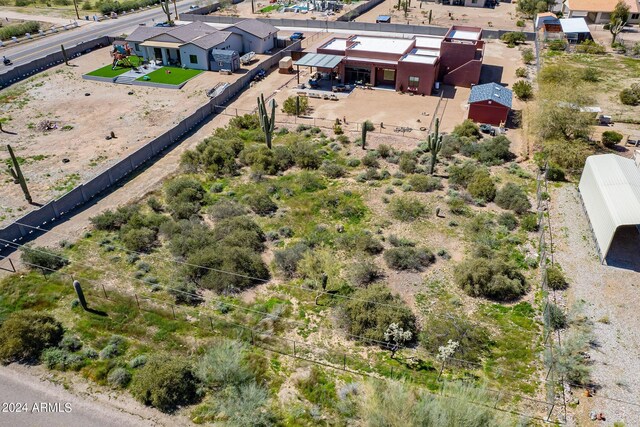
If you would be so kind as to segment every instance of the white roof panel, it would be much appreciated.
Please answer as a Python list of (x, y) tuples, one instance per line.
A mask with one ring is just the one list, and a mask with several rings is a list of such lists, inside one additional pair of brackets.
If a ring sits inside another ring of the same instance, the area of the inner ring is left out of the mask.
[(417, 49), (410, 53), (415, 55), (430, 56), (434, 56), (438, 57), (440, 54), (440, 50), (438, 49)]
[(479, 32), (473, 31), (458, 30), (454, 30), (450, 33), (449, 37), (453, 39), (468, 40), (478, 40), (480, 36)]
[(567, 19), (560, 19), (561, 28), (564, 33), (590, 33), (589, 29), (584, 18), (569, 18)]
[(426, 37), (415, 37), (416, 43), (416, 48), (423, 48), (440, 49), (441, 44), (443, 40), (443, 37), (438, 37), (432, 36)]
[(421, 55), (409, 54), (402, 59), (402, 62), (420, 63), (425, 64), (430, 64), (432, 65), (436, 63), (437, 57), (435, 56), (425, 56)]
[(351, 39), (357, 43), (349, 49), (356, 51), (381, 52), (387, 53), (404, 54), (407, 50), (413, 46), (414, 39), (389, 38), (362, 36), (357, 36)]
[(332, 40), (328, 43), (326, 45), (322, 46), (322, 49), (329, 49), (334, 50), (343, 51), (346, 49), (346, 45), (347, 39), (343, 39), (337, 38)]
[(633, 160), (613, 154), (588, 156), (580, 181), (579, 188), (602, 258), (605, 259), (617, 228), (624, 225), (640, 225), (640, 170)]

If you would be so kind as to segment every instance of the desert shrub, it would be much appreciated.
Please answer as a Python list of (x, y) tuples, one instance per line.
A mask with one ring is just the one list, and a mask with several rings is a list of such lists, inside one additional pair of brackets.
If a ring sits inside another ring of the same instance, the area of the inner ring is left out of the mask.
[(179, 219), (187, 219), (198, 213), (204, 198), (205, 191), (200, 182), (192, 178), (184, 177), (179, 177), (168, 182), (165, 186), (164, 192), (168, 208), (174, 218)]
[(129, 362), (129, 366), (130, 368), (135, 369), (139, 368), (145, 365), (147, 361), (147, 356), (145, 355), (139, 355), (134, 358)]
[(378, 154), (374, 152), (370, 151), (362, 158), (362, 164), (367, 167), (371, 168), (375, 168), (379, 167), (378, 156)]
[(598, 69), (590, 66), (583, 69), (582, 70), (580, 76), (582, 80), (589, 82), (598, 82), (600, 78), (600, 73)]
[(242, 140), (228, 141), (220, 137), (211, 137), (198, 144), (194, 150), (188, 150), (183, 153), (181, 159), (181, 166), (188, 172), (204, 172), (209, 173), (215, 176), (235, 175), (239, 167), (236, 158), (243, 147)]
[(590, 339), (589, 334), (579, 331), (574, 331), (563, 339), (562, 345), (554, 349), (558, 374), (562, 376), (572, 383), (577, 384), (588, 384), (590, 380), (590, 368), (588, 360), (585, 359), (584, 354), (590, 347), (589, 343)]
[(168, 293), (173, 296), (176, 304), (184, 304), (194, 306), (201, 304), (204, 300), (200, 294), (197, 287), (194, 283), (180, 280), (172, 284), (171, 288), (167, 289)]
[(522, 67), (520, 67), (516, 69), (516, 77), (522, 78), (526, 78), (528, 76), (528, 72), (526, 68)]
[(389, 267), (395, 270), (406, 270), (419, 271), (435, 262), (435, 255), (429, 249), (423, 248), (417, 248), (404, 246), (387, 249), (384, 253), (384, 259)]
[(565, 181), (565, 178), (566, 179), (564, 170), (557, 165), (553, 164), (549, 164), (547, 170), (546, 176), (548, 180), (555, 181)]
[(599, 55), (606, 53), (606, 48), (598, 43), (592, 40), (586, 40), (576, 46), (576, 52), (581, 53)]
[(44, 247), (37, 247), (23, 246), (21, 250), (21, 261), (30, 269), (40, 271), (44, 274), (48, 274), (52, 272), (52, 270), (58, 270), (67, 265), (70, 262), (61, 253), (55, 250)]
[(474, 173), (467, 187), (467, 189), (472, 196), (477, 199), (480, 199), (486, 202), (492, 202), (496, 195), (496, 188), (492, 178), (491, 177), (488, 170), (484, 169), (477, 169)]
[(120, 238), (123, 244), (128, 250), (136, 252), (146, 252), (152, 249), (156, 242), (157, 231), (146, 227), (140, 228), (131, 228), (122, 233)]
[(346, 173), (346, 169), (341, 165), (337, 163), (329, 161), (324, 161), (321, 168), (322, 172), (329, 178), (335, 179), (343, 177)]
[(519, 185), (512, 183), (507, 183), (496, 193), (495, 201), (497, 205), (504, 209), (512, 210), (518, 214), (522, 214), (526, 212), (531, 208), (531, 204), (524, 190)]
[(281, 146), (276, 150), (270, 149), (264, 144), (254, 145), (246, 147), (239, 155), (239, 160), (244, 164), (250, 166), (254, 172), (256, 172), (270, 175), (274, 175), (291, 167), (292, 163), (292, 155), (287, 147)]
[(50, 347), (43, 350), (41, 356), (41, 362), (45, 365), (47, 369), (53, 369), (62, 371), (66, 370), (67, 358), (69, 354), (66, 350), (54, 347)]
[(309, 248), (305, 243), (296, 243), (285, 248), (274, 252), (274, 261), (278, 269), (283, 272), (285, 276), (290, 278), (296, 275), (298, 264), (302, 259)]
[(474, 156), (481, 162), (488, 165), (500, 165), (514, 159), (515, 155), (508, 149), (512, 142), (504, 135), (500, 135), (490, 139), (488, 139), (478, 144)]
[(371, 255), (375, 255), (381, 253), (384, 248), (381, 242), (370, 233), (371, 232), (356, 232), (344, 233), (336, 238), (336, 246), (341, 249), (349, 251), (359, 251)]
[(412, 174), (416, 172), (417, 167), (417, 163), (415, 157), (412, 153), (405, 152), (400, 155), (399, 162), (399, 168), (401, 172), (408, 174)]
[(246, 214), (246, 209), (240, 204), (230, 199), (220, 199), (208, 208), (208, 213), (213, 220), (219, 220), (239, 216)]
[(25, 310), (21, 310), (8, 315), (0, 325), (0, 362), (4, 363), (19, 362), (26, 362), (37, 360), (45, 348), (50, 347), (57, 346), (63, 336), (64, 332), (62, 325), (54, 318), (46, 314)]
[(270, 196), (265, 193), (254, 193), (247, 195), (244, 199), (252, 210), (252, 211), (261, 216), (266, 216), (271, 214), (277, 210), (278, 208), (275, 202), (271, 198)]
[(309, 375), (298, 380), (296, 384), (302, 395), (310, 402), (321, 407), (334, 407), (337, 396), (335, 386), (335, 382), (323, 370), (316, 366), (312, 366)]
[[(290, 96), (283, 102), (283, 106), (282, 111), (289, 115), (303, 115), (307, 113), (310, 109), (308, 99), (306, 96)], [(300, 101), (296, 102), (297, 97)]]
[(35, 21), (27, 21), (22, 23), (3, 26), (0, 26), (0, 40), (7, 40), (12, 38), (10, 37), (20, 37), (27, 33), (35, 34), (39, 32), (40, 27), (40, 23)]
[(534, 213), (530, 213), (522, 216), (520, 225), (522, 229), (528, 232), (531, 232), (538, 231), (537, 215)]
[(568, 283), (562, 270), (556, 266), (551, 266), (546, 268), (547, 286), (554, 290), (564, 290), (568, 288)]
[(499, 258), (494, 257), (490, 259), (484, 258), (468, 258), (460, 263), (455, 269), (454, 274), (454, 279), (458, 286), (469, 295), (477, 297), (481, 296), (501, 301), (512, 300), (521, 296), (526, 292), (527, 288), (526, 282), (524, 277), (518, 270), (516, 266), (509, 262)]
[(236, 386), (253, 379), (254, 377), (245, 360), (247, 352), (244, 343), (226, 338), (212, 344), (207, 352), (201, 357), (197, 363), (194, 371), (196, 376), (204, 386), (214, 389), (221, 388), (231, 385)]
[(229, 122), (229, 126), (236, 129), (247, 130), (254, 130), (260, 128), (260, 123), (259, 118), (257, 114), (243, 114), (245, 115), (233, 117)]
[(602, 144), (605, 146), (610, 148), (621, 142), (622, 138), (623, 140), (623, 136), (621, 133), (614, 131), (604, 131), (602, 134)]
[(93, 10), (93, 6), (91, 2), (88, 0), (87, 0), (82, 3), (82, 10), (86, 11)]
[(566, 43), (562, 40), (552, 40), (547, 43), (547, 46), (549, 50), (554, 51), (564, 51), (566, 48)]
[(447, 204), (451, 212), (456, 215), (466, 215), (470, 213), (470, 210), (465, 200), (458, 194), (451, 194), (447, 199)]
[(364, 337), (373, 340), (384, 341), (384, 333), (391, 323), (396, 323), (405, 331), (411, 331), (415, 337), (416, 323), (416, 318), (400, 297), (392, 294), (386, 286), (379, 284), (375, 284), (365, 288), (358, 289), (351, 295), (352, 299), (346, 300), (342, 305), (342, 310), (344, 325), (350, 334)]
[(224, 425), (236, 427), (270, 427), (274, 425), (275, 418), (269, 407), (269, 391), (263, 386), (259, 385), (255, 382), (249, 382), (236, 387), (228, 387), (216, 393), (215, 397), (211, 395), (205, 403), (199, 406), (194, 410), (194, 414), (198, 419), (208, 424), (220, 419), (222, 415), (224, 418)]
[(194, 375), (189, 361), (184, 358), (175, 358), (164, 355), (155, 355), (149, 359), (145, 365), (135, 375), (130, 387), (131, 394), (143, 404), (152, 406), (164, 412), (172, 412), (180, 406), (192, 403), (196, 400), (197, 381)]
[(353, 263), (348, 275), (351, 282), (359, 286), (367, 286), (377, 281), (383, 277), (383, 272), (371, 261), (365, 260), (365, 261)]
[(109, 372), (107, 379), (110, 385), (120, 388), (124, 388), (128, 385), (131, 380), (131, 374), (124, 368), (115, 368)]
[(625, 105), (629, 105), (634, 106), (640, 104), (640, 84), (634, 83), (628, 88), (623, 89), (620, 93), (620, 98), (621, 102)]
[(116, 209), (116, 211), (108, 210), (96, 216), (90, 218), (90, 221), (95, 228), (99, 230), (112, 231), (117, 231), (131, 219), (135, 215), (139, 213), (140, 207), (139, 205), (125, 205), (127, 206), (122, 206)]
[(318, 169), (322, 162), (322, 158), (315, 148), (310, 142), (302, 141), (296, 141), (291, 147), (291, 149), (295, 165), (304, 169)]
[(477, 140), (481, 135), (478, 125), (474, 123), (471, 119), (466, 119), (460, 124), (456, 126), (452, 132), (452, 134), (461, 137), (465, 137)]
[(531, 48), (527, 48), (522, 50), (522, 58), (524, 63), (527, 64), (532, 64), (535, 60), (535, 55), (532, 49)]
[(531, 84), (527, 81), (523, 80), (519, 80), (514, 83), (512, 88), (514, 93), (518, 99), (525, 100), (525, 101), (529, 99), (533, 96), (533, 88)]
[(497, 222), (500, 225), (504, 226), (507, 230), (511, 231), (515, 229), (517, 227), (518, 223), (517, 219), (512, 213), (508, 212), (504, 212), (499, 215)]
[(380, 144), (376, 150), (379, 154), (381, 158), (385, 159), (389, 157), (392, 153), (392, 149), (389, 145), (385, 144)]
[(449, 179), (449, 183), (455, 185), (459, 185), (465, 188), (468, 186), (474, 174), (478, 168), (478, 164), (474, 161), (465, 161), (461, 166), (456, 165), (452, 165), (448, 167)]
[(393, 198), (389, 204), (389, 211), (392, 217), (398, 220), (405, 221), (413, 221), (426, 214), (427, 210), (426, 206), (418, 200), (407, 196), (398, 196)]
[(72, 352), (78, 351), (82, 348), (83, 344), (81, 340), (77, 336), (73, 335), (65, 335), (59, 343), (59, 347), (64, 350)]
[(189, 253), (211, 245), (214, 243), (211, 231), (208, 226), (198, 220), (194, 219), (192, 220), (181, 220), (176, 222), (172, 221), (166, 222), (160, 227), (160, 232), (166, 236), (169, 240), (169, 249), (174, 256), (186, 257)]
[(569, 79), (570, 77), (570, 71), (565, 67), (560, 65), (554, 64), (549, 65), (545, 65), (541, 70), (538, 77), (541, 82), (546, 83), (550, 83), (559, 84)]
[(391, 245), (395, 247), (414, 247), (416, 243), (408, 239), (400, 237), (394, 234), (393, 234), (389, 236), (388, 240)]
[(544, 314), (547, 318), (550, 327), (555, 330), (562, 329), (567, 326), (567, 317), (560, 307), (552, 303), (549, 303), (546, 309), (548, 311)]
[[(221, 293), (237, 292), (269, 279), (269, 272), (260, 255), (249, 247), (225, 247), (223, 251), (218, 247), (204, 248), (190, 254), (187, 259), (187, 264), (182, 268), (186, 278), (201, 287)], [(231, 274), (220, 273), (223, 271)], [(227, 241), (233, 242), (232, 238)]]
[(125, 338), (121, 336), (117, 335), (113, 335), (108, 341), (104, 348), (99, 353), (101, 359), (111, 359), (117, 356), (122, 355), (126, 351), (127, 343)]
[(526, 42), (526, 37), (524, 33), (522, 32), (508, 32), (500, 36), (500, 41), (501, 40), (507, 44), (508, 46), (512, 47), (520, 43), (522, 43)]
[(431, 192), (442, 188), (442, 184), (440, 179), (431, 176), (418, 174), (414, 174), (408, 177), (408, 182), (411, 186), (413, 191), (422, 192)]

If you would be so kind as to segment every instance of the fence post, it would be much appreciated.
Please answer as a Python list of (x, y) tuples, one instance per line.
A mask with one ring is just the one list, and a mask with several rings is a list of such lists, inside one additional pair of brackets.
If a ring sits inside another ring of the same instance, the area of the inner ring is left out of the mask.
[(107, 294), (103, 283), (101, 283), (101, 286), (106, 300), (107, 298), (108, 300), (108, 296)]
[(174, 320), (176, 320), (175, 309), (173, 305), (171, 305), (173, 316)]
[(347, 371), (346, 370), (346, 354), (347, 353), (343, 354), (343, 370)]
[(212, 319), (209, 315), (210, 324), (212, 332), (213, 330), (214, 332), (214, 328)]
[(16, 272), (16, 270), (11, 258), (6, 258), (8, 259), (10, 264), (13, 271), (14, 272)]
[(139, 311), (140, 309), (140, 305), (139, 300), (137, 294), (134, 294), (138, 309)]
[(293, 354), (295, 358), (296, 356), (296, 343), (297, 342), (293, 341)]

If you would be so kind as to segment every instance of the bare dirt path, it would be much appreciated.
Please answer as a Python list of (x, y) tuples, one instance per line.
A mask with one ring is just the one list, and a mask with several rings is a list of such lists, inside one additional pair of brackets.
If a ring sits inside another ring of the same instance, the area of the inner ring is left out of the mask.
[[(637, 314), (637, 308), (640, 303), (640, 273), (611, 267), (600, 264), (586, 215), (582, 208), (575, 185), (565, 185), (552, 193), (551, 219), (555, 242), (555, 261), (559, 263), (567, 274), (570, 284), (567, 294), (570, 305), (584, 300), (584, 313), (593, 324), (595, 346), (589, 351), (593, 382), (600, 387), (595, 396), (590, 398), (576, 393), (571, 398), (578, 398), (579, 404), (575, 409), (577, 425), (588, 425), (589, 411), (603, 412), (607, 419), (606, 425), (611, 425), (616, 421), (621, 421), (630, 426), (640, 425), (640, 377), (637, 373), (640, 368), (640, 318)], [(598, 397), (602, 396), (636, 403), (635, 405)]]

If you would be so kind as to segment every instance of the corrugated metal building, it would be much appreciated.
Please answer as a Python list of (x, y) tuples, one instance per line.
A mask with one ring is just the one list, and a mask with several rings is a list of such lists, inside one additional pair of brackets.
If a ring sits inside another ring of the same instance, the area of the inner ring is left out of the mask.
[[(638, 228), (640, 224), (640, 169), (634, 160), (625, 158), (614, 154), (588, 156), (579, 185), (579, 189), (585, 210), (588, 216), (595, 239), (601, 261), (611, 265), (633, 264), (638, 266), (640, 259), (640, 233)], [(610, 258), (614, 259), (615, 263), (609, 262)]]

